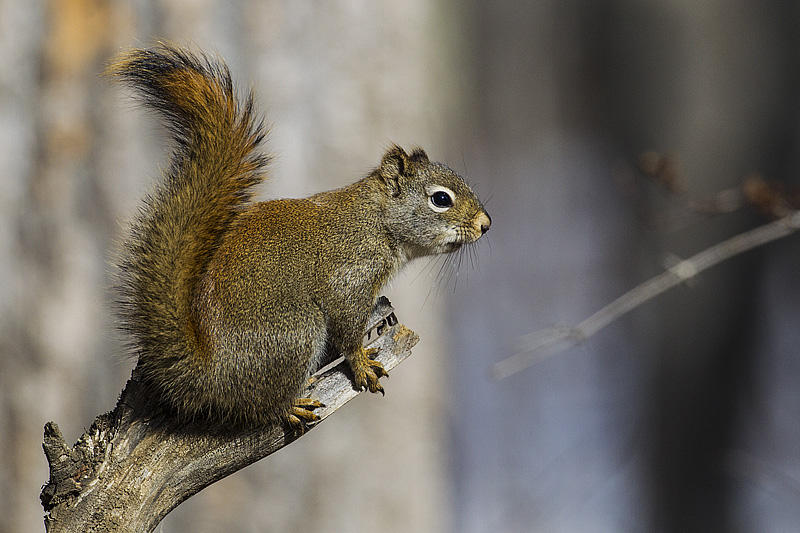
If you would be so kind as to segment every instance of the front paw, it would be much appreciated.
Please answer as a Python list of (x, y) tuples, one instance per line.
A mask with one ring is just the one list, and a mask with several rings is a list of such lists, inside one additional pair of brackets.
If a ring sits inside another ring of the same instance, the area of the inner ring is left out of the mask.
[(365, 349), (361, 346), (356, 354), (348, 359), (352, 372), (353, 370), (355, 388), (359, 391), (367, 389), (371, 392), (379, 392), (383, 395), (385, 393), (383, 388), (379, 381), (379, 377), (388, 376), (388, 374), (381, 363), (368, 357), (379, 351), (375, 348)]

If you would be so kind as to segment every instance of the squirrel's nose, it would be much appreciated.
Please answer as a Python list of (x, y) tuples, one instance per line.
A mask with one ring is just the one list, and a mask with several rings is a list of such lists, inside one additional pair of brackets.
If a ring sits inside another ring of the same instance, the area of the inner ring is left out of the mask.
[(485, 234), (489, 229), (491, 225), (491, 217), (484, 211), (479, 214), (476, 221), (480, 227), (482, 234)]

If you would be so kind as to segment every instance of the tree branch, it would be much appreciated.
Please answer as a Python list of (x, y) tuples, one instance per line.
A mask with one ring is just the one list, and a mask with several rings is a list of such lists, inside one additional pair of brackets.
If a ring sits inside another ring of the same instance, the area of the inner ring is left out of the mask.
[[(150, 532), (176, 506), (205, 487), (275, 452), (299, 438), (288, 429), (276, 424), (268, 427), (238, 430), (181, 424), (158, 412), (151, 399), (146, 398), (135, 369), (114, 410), (99, 416), (73, 447), (69, 449), (55, 422), (45, 424), (43, 447), (50, 466), (50, 478), (40, 497), (46, 512), (45, 525), (49, 533), (83, 531)], [(367, 338), (373, 340), (369, 344), (380, 349), (377, 358), (388, 371), (408, 357), (419, 337), (397, 321), (388, 300), (381, 298), (373, 313)], [(347, 365), (343, 362), (329, 364), (316, 374), (316, 379), (302, 395), (323, 402), (326, 406), (315, 411), (323, 420), (360, 393), (353, 388)]]
[(666, 291), (694, 277), (701, 272), (717, 264), (746, 251), (789, 235), (800, 229), (800, 211), (793, 211), (779, 219), (738, 235), (712, 246), (688, 259), (679, 262), (661, 274), (646, 281), (623, 295), (575, 326), (559, 326), (538, 331), (521, 337), (517, 353), (493, 365), (492, 374), (495, 379), (502, 379), (518, 372), (552, 355), (582, 342), (625, 314)]

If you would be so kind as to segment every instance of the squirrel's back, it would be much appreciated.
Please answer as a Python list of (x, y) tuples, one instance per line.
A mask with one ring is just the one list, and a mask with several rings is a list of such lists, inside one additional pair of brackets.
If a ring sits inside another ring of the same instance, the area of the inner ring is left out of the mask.
[(192, 401), (194, 388), (203, 386), (195, 378), (207, 373), (198, 327), (192, 314), (193, 298), (200, 280), (232, 221), (251, 196), (253, 187), (263, 180), (262, 171), (269, 159), (257, 150), (265, 134), (261, 119), (254, 113), (252, 93), (241, 101), (237, 97), (228, 69), (221, 62), (163, 45), (155, 49), (129, 51), (110, 65), (108, 72), (135, 90), (142, 103), (162, 116), (174, 140), (174, 150), (162, 183), (147, 197), (124, 248), (125, 255), (120, 265), (121, 288), (120, 311), (124, 329), (131, 333), (143, 381), (184, 416), (205, 415), (211, 407)]

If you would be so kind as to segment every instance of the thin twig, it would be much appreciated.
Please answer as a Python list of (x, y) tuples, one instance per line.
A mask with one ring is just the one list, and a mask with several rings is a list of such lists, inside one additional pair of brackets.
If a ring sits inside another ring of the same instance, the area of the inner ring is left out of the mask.
[(538, 331), (520, 338), (518, 342), (518, 352), (492, 366), (492, 374), (495, 379), (502, 379), (518, 372), (554, 354), (580, 343), (628, 312), (668, 290), (694, 277), (701, 272), (736, 255), (789, 235), (800, 229), (800, 209), (772, 222), (742, 233), (708, 248), (688, 259), (679, 262), (664, 272), (646, 281), (615, 300), (574, 327), (560, 326)]

